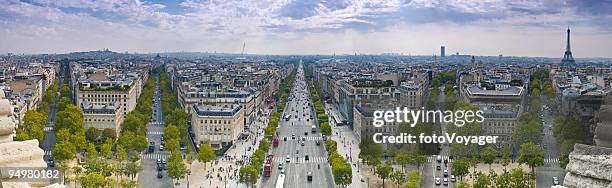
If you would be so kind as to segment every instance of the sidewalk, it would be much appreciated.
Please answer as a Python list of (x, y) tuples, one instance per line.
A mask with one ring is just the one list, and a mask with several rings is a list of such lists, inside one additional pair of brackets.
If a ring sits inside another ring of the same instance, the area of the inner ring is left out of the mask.
[[(263, 130), (267, 124), (272, 110), (266, 109), (263, 116), (259, 117), (253, 123), (253, 134), (246, 140), (237, 141), (232, 148), (227, 150), (224, 157), (217, 157), (217, 160), (207, 163), (206, 166), (204, 164), (194, 160), (194, 161), (190, 168), (192, 173), (189, 176), (189, 187), (196, 188), (202, 187), (209, 188), (247, 188), (246, 184), (238, 183), (239, 173), (238, 175), (239, 169), (242, 165), (237, 163), (237, 161), (244, 161), (244, 165), (248, 165), (250, 157), (257, 148), (260, 142), (264, 137)], [(187, 188), (187, 178), (179, 180), (179, 184), (173, 187)], [(256, 186), (259, 187), (259, 180)], [(254, 140), (256, 144), (252, 144)], [(247, 149), (251, 147), (250, 151)]]
[[(337, 142), (337, 149), (338, 153), (346, 159), (352, 166), (352, 183), (347, 187), (352, 188), (363, 188), (368, 187), (366, 183), (360, 181), (363, 179), (365, 180), (358, 170), (361, 165), (358, 156), (360, 151), (358, 142), (354, 135), (348, 126), (337, 126), (333, 123), (331, 123), (332, 127), (332, 134), (331, 139)], [(326, 113), (333, 111), (332, 113), (339, 114), (332, 104), (325, 104), (326, 108), (325, 109)]]

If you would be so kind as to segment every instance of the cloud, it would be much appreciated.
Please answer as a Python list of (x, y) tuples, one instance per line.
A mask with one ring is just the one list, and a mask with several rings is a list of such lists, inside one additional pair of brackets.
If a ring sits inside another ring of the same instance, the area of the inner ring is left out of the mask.
[[(522, 35), (529, 31), (555, 35), (558, 31), (563, 39), (563, 28), (569, 25), (576, 28), (576, 35), (593, 35), (609, 42), (612, 25), (612, 3), (608, 1), (575, 0), (561, 1), (556, 0), (522, 1), (488, 0), (479, 1), (461, 0), (306, 0), (188, 0), (177, 2), (158, 0), (0, 0), (0, 52), (60, 52), (108, 48), (124, 51), (166, 51), (170, 50), (185, 51), (240, 51), (243, 41), (253, 51), (264, 53), (323, 52), (357, 51), (361, 53), (376, 52), (410, 47), (377, 42), (382, 41), (416, 40), (406, 35), (411, 34), (430, 41), (417, 40), (427, 45), (454, 40), (443, 36), (451, 32), (458, 37), (475, 33), (492, 39), (513, 38), (505, 35)], [(594, 43), (593, 49), (609, 49), (607, 44)], [(453, 46), (462, 46), (466, 48), (479, 48), (470, 44), (452, 43)], [(472, 50), (485, 53), (503, 53), (495, 51)], [(537, 51), (547, 55), (554, 55), (549, 51)], [(321, 48), (318, 44), (326, 44), (330, 48)], [(428, 28), (430, 32), (424, 32), (422, 28)], [(415, 50), (429, 54), (427, 50)], [(372, 42), (368, 46), (363, 41)], [(502, 46), (510, 44), (494, 44)], [(343, 44), (329, 44), (336, 42)]]

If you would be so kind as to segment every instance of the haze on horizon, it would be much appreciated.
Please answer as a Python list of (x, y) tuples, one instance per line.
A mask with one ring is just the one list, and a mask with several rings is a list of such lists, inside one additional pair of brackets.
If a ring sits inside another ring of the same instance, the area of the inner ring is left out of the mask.
[(402, 53), (406, 55), (426, 55), (439, 54), (440, 46), (445, 45), (447, 54), (461, 54), (519, 56), (562, 57), (565, 47), (567, 26), (571, 27), (572, 52), (575, 58), (592, 57), (612, 57), (612, 1), (555, 0), (519, 1), (490, 0), (486, 1), (446, 0), (395, 0), (382, 2), (373, 0), (353, 1), (328, 1), (322, 0), (304, 1), (290, 0), (282, 1), (260, 0), (229, 1), (217, 0), (188, 0), (173, 2), (158, 0), (104, 0), (100, 1), (84, 0), (0, 0), (0, 53), (60, 53), (96, 50), (108, 48), (114, 51), (145, 53), (182, 51), (239, 53), (246, 42), (245, 54), (355, 54)]

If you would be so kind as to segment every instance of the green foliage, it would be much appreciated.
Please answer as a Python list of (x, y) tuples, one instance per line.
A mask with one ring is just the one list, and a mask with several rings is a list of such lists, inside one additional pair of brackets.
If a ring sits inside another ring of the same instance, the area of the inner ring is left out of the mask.
[(56, 145), (54, 149), (52, 151), (52, 156), (53, 154), (55, 160), (62, 161), (74, 159), (76, 156), (76, 148), (73, 144), (68, 141), (59, 141)]
[(200, 145), (199, 150), (197, 157), (197, 159), (199, 162), (206, 163), (211, 161), (215, 159), (216, 157), (213, 150), (211, 146), (207, 144), (202, 144), (204, 145)]
[(408, 172), (408, 179), (406, 183), (406, 188), (420, 188), (421, 182), (422, 180), (420, 172), (417, 170), (412, 170)]
[(248, 183), (246, 184), (252, 185), (256, 183), (258, 178), (259, 173), (256, 167), (249, 165), (248, 166), (244, 166), (240, 167), (239, 174), (239, 182), (244, 183)]
[(574, 145), (577, 143), (588, 143), (589, 134), (587, 129), (576, 119), (573, 117), (558, 117), (554, 119), (552, 131), (556, 141), (559, 145), (560, 161), (560, 166), (565, 167), (569, 161), (568, 157), (570, 152), (573, 151)]
[(499, 175), (494, 178), (494, 182), (497, 188), (534, 188), (535, 184), (534, 183), (530, 183), (529, 174), (526, 172), (521, 168), (516, 168), (506, 172), (505, 172)]
[(535, 172), (534, 169), (535, 167), (540, 166), (544, 164), (544, 150), (531, 142), (521, 145), (519, 152), (518, 162), (522, 164), (527, 164), (531, 169), (532, 173)]
[(476, 181), (475, 180), (473, 188), (488, 188), (491, 184), (491, 178), (488, 176), (478, 171)]
[(543, 126), (538, 116), (534, 114), (528, 113), (523, 113), (519, 118), (516, 129), (512, 136), (512, 140), (516, 148), (517, 147), (527, 142), (537, 143), (541, 143), (542, 139), (542, 132)]
[(25, 114), (21, 125), (16, 129), (17, 133), (16, 140), (20, 141), (32, 139), (36, 139), (40, 142), (44, 140), (45, 134), (43, 129), (46, 125), (47, 119), (46, 115), (42, 113), (30, 110), (28, 110)]
[(495, 148), (494, 149), (491, 145), (487, 145), (489, 146), (485, 147), (481, 154), (481, 158), (484, 163), (489, 165), (489, 169), (491, 169), (491, 165), (494, 161), (496, 158), (498, 153), (497, 152)]
[(104, 187), (106, 184), (106, 180), (104, 176), (98, 172), (91, 172), (80, 178), (80, 182), (82, 187), (87, 188), (93, 188)]
[(382, 187), (384, 187), (385, 181), (385, 179), (389, 178), (390, 174), (391, 174), (392, 168), (389, 163), (383, 163), (385, 164), (381, 164), (377, 165), (376, 170), (376, 172), (377, 176), (381, 178), (383, 183)]
[(324, 122), (320, 124), (321, 132), (322, 134), (327, 136), (331, 136), (332, 132), (332, 129), (329, 123), (328, 122)]
[(83, 114), (81, 110), (77, 107), (71, 104), (68, 104), (65, 110), (58, 112), (57, 115), (54, 127), (55, 130), (59, 130), (63, 128), (67, 128), (72, 134), (83, 133), (85, 133)]
[(86, 137), (87, 141), (92, 142), (94, 142), (99, 136), (99, 130), (97, 128), (91, 127), (87, 129), (86, 133)]
[(468, 174), (469, 172), (469, 162), (464, 159), (460, 158), (459, 158), (455, 160), (454, 160), (452, 169), (451, 174), (456, 176), (460, 178), (462, 180), (464, 176)]
[(404, 183), (405, 179), (406, 179), (404, 175), (403, 171), (398, 169), (399, 170), (394, 170), (390, 175), (390, 179), (396, 184), (399, 186)]
[(167, 170), (168, 176), (178, 181), (178, 179), (183, 178), (183, 177), (188, 171), (187, 167), (186, 166), (183, 162), (180, 152), (171, 152), (171, 154), (167, 164), (168, 164)]

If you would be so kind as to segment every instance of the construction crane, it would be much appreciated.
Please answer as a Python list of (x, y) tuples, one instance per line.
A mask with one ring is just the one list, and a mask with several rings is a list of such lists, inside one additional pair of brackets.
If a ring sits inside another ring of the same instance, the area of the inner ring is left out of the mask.
[(240, 56), (241, 57), (235, 58), (241, 62), (239, 63), (243, 63), (244, 62), (246, 58), (244, 56), (245, 44), (247, 43), (243, 43), (242, 51)]

